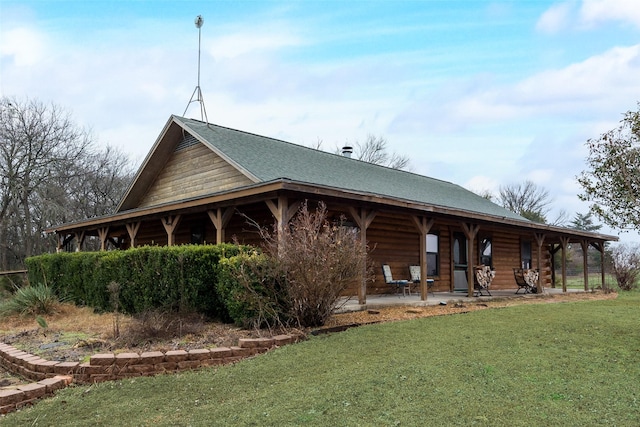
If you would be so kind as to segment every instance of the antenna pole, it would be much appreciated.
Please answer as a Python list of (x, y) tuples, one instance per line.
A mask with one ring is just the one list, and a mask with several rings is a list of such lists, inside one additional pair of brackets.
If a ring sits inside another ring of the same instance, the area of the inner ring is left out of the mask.
[(208, 119), (200, 85), (200, 80), (201, 46), (201, 28), (204, 22), (204, 20), (201, 15), (198, 15), (195, 20), (195, 25), (198, 29), (198, 59), (197, 80), (197, 84), (185, 109), (183, 116), (185, 116), (188, 109), (191, 103), (196, 102), (200, 103), (201, 120), (208, 124)]

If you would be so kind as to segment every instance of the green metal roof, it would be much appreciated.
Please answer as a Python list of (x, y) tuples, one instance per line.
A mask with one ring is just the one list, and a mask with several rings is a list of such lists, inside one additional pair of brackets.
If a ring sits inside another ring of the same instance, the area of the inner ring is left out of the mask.
[(456, 184), (405, 171), (389, 168), (279, 140), (185, 118), (174, 116), (174, 119), (212, 148), (259, 181), (266, 182), (282, 179), (351, 191), (361, 192), (423, 204), (466, 211), (529, 222), (528, 220)]

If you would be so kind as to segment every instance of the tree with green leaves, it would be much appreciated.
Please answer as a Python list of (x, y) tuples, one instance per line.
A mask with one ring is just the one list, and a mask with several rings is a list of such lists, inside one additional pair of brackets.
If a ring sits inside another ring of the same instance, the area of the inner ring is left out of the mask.
[(579, 195), (580, 199), (591, 203), (590, 209), (608, 225), (621, 230), (640, 230), (640, 102), (638, 102), (638, 111), (629, 111), (625, 113), (618, 127), (602, 134), (598, 139), (588, 139), (587, 144), (589, 154), (586, 161), (588, 168), (578, 176), (578, 181), (585, 191)]

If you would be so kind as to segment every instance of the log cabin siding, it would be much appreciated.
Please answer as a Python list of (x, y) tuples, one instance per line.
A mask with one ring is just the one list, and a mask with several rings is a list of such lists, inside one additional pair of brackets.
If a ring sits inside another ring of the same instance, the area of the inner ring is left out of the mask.
[(203, 144), (196, 145), (174, 152), (141, 201), (138, 207), (142, 208), (204, 195), (249, 185), (252, 181), (216, 154)]

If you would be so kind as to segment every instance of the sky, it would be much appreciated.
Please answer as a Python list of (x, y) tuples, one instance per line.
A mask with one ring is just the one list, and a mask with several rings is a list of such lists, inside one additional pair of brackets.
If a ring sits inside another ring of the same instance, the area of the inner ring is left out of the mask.
[[(201, 119), (199, 103), (189, 103), (199, 82), (208, 120), (215, 124), (328, 150), (365, 141), (369, 135), (386, 138), (389, 150), (410, 158), (410, 171), (459, 184), (478, 193), (530, 180), (549, 191), (552, 202), (548, 219), (553, 221), (562, 209), (571, 218), (588, 212), (588, 205), (577, 198), (582, 190), (575, 177), (586, 168), (586, 141), (618, 126), (624, 112), (637, 109), (640, 98), (640, 1), (636, 0), (389, 1), (356, 0), (292, 1), (169, 1), (135, 0), (93, 1), (0, 0), (0, 95), (24, 100), (33, 99), (63, 107), (77, 124), (90, 130), (99, 146), (111, 145), (128, 154), (137, 165), (143, 161), (171, 114)], [(621, 234), (621, 242), (640, 242), (637, 232)], [(198, 14), (205, 20), (200, 32), (193, 23)], [(198, 38), (201, 42), (200, 77), (198, 82)], [(601, 231), (616, 236), (620, 232), (604, 227)]]

